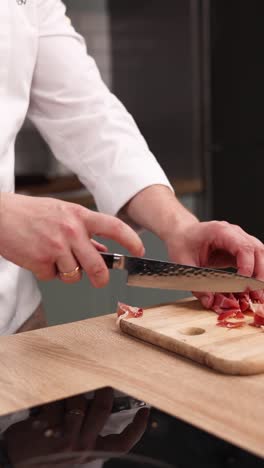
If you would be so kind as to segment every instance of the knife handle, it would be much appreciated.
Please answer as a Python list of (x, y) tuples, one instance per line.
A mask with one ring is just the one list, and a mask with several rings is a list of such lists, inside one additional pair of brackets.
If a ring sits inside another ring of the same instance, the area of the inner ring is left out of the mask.
[(122, 259), (124, 258), (122, 255), (109, 253), (100, 253), (108, 269), (123, 269), (122, 263)]

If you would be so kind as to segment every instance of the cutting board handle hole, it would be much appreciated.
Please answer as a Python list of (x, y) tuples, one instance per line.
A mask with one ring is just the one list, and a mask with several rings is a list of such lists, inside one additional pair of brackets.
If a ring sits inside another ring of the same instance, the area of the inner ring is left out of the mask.
[(179, 332), (180, 333), (184, 335), (194, 336), (195, 335), (200, 335), (204, 333), (205, 333), (205, 329), (197, 327), (186, 327), (188, 328), (180, 329)]

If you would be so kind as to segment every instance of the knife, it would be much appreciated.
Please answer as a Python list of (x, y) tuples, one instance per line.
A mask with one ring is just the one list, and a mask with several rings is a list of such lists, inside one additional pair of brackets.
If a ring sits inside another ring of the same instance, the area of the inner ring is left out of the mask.
[(129, 256), (112, 253), (101, 253), (108, 269), (127, 270), (127, 285), (140, 287), (151, 288), (200, 292), (220, 292), (224, 293), (231, 292), (239, 292), (259, 290), (264, 290), (264, 282), (253, 278), (244, 276), (224, 270), (198, 267), (179, 264), (138, 257)]

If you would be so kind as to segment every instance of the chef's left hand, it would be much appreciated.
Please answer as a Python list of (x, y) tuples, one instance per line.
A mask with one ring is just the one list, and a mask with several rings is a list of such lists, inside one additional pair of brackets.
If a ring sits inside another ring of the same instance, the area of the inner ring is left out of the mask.
[(197, 266), (219, 268), (235, 267), (240, 274), (264, 280), (264, 246), (261, 241), (245, 232), (238, 226), (222, 221), (201, 222), (181, 204), (172, 192), (166, 187), (155, 185), (145, 189), (135, 196), (122, 210), (121, 214), (125, 213), (132, 221), (154, 233), (165, 243), (169, 254), (170, 260), (178, 263)]
[[(165, 240), (169, 255), (171, 261), (184, 264), (197, 266), (217, 268), (222, 268), (235, 267), (240, 274), (264, 280), (264, 246), (262, 242), (256, 238), (248, 234), (238, 226), (222, 221), (198, 222), (196, 221), (182, 228), (172, 229), (168, 234)], [(262, 296), (264, 292), (259, 292), (257, 296)]]

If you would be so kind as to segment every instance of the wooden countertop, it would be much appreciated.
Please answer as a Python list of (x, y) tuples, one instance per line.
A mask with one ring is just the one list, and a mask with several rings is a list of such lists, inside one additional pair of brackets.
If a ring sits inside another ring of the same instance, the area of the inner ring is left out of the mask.
[(139, 341), (121, 333), (116, 328), (114, 315), (97, 318), (1, 338), (0, 343), (0, 414), (72, 395), (77, 392), (92, 390), (101, 386), (109, 385), (128, 393), (190, 423), (259, 455), (264, 457), (264, 407), (263, 403), (264, 387), (264, 375), (240, 377), (222, 375), (165, 351)]

